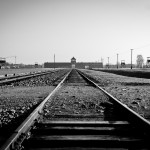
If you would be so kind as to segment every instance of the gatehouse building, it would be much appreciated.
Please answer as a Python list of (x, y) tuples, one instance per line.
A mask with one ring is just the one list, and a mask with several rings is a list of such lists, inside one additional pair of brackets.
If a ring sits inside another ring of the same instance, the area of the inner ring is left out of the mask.
[(44, 64), (44, 68), (71, 68), (86, 69), (99, 68), (103, 68), (103, 63), (101, 62), (78, 62), (77, 63), (76, 58), (72, 57), (71, 60), (71, 62), (45, 62)]

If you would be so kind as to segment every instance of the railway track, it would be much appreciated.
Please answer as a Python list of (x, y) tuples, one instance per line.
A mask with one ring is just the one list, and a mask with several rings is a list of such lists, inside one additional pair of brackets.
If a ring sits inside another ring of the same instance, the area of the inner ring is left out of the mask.
[(78, 70), (72, 69), (63, 79), (55, 89), (34, 111), (21, 125), (8, 140), (1, 149), (4, 150), (16, 150), (20, 149), (31, 150), (39, 150), (43, 149), (46, 150), (50, 149), (54, 150), (58, 149), (62, 150), (77, 149), (81, 150), (86, 149), (92, 150), (117, 149), (121, 150), (128, 149), (141, 149), (150, 149), (150, 123), (146, 120), (130, 109), (101, 88), (95, 83), (89, 79), (83, 74)]
[(54, 72), (52, 71), (48, 71), (44, 72), (40, 72), (27, 74), (21, 75), (16, 75), (9, 77), (0, 78), (0, 86), (3, 85), (5, 85), (10, 84), (14, 82), (23, 80), (31, 78), (40, 76), (48, 74)]

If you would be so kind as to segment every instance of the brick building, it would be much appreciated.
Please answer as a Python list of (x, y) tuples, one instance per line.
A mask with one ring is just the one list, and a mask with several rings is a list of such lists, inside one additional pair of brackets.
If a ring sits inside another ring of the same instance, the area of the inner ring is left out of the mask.
[(88, 69), (95, 68), (103, 68), (103, 63), (101, 62), (76, 62), (76, 59), (73, 57), (71, 60), (71, 62), (54, 62), (56, 63), (52, 62), (45, 62), (44, 64), (44, 68), (76, 68), (83, 69), (88, 68), (86, 69), (90, 68)]

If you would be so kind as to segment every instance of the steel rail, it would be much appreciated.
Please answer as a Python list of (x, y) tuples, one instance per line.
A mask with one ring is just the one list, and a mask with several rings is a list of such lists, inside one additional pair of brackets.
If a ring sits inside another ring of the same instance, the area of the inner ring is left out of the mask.
[[(49, 148), (54, 146), (54, 148), (63, 147), (67, 146), (69, 150), (70, 147), (86, 147), (90, 146), (96, 148), (106, 148), (107, 146), (110, 148), (141, 148), (149, 148), (149, 132), (150, 126), (148, 122), (146, 124), (138, 115), (134, 115), (137, 113), (132, 113), (132, 110), (130, 111), (126, 108), (127, 106), (123, 104), (97, 85), (93, 81), (89, 79), (83, 75), (78, 71), (71, 74), (69, 80), (68, 78), (68, 83), (76, 83), (74, 82), (80, 83), (81, 81), (76, 77), (82, 75), (82, 80), (90, 84), (87, 84), (98, 89), (108, 96), (110, 101), (114, 104), (114, 110), (117, 110), (115, 115), (119, 116), (120, 120), (116, 119), (111, 121), (111, 119), (104, 119), (105, 121), (100, 121), (96, 122), (96, 121), (89, 122), (89, 120), (85, 122), (83, 121), (71, 121), (73, 122), (67, 121), (57, 121), (45, 120), (41, 122), (37, 125), (37, 129), (33, 130), (33, 135), (30, 139), (25, 141), (24, 146), (28, 148)], [(119, 127), (115, 128), (114, 132), (109, 131), (108, 127), (106, 130), (105, 127), (109, 124), (111, 128), (114, 123), (119, 123), (121, 128), (119, 130)], [(98, 128), (104, 132), (100, 132), (97, 136)], [(109, 122), (106, 126), (106, 120)], [(119, 135), (116, 134), (118, 129)], [(65, 84), (66, 86), (71, 85), (69, 84)], [(120, 124), (119, 121), (123, 121)], [(139, 133), (139, 129), (141, 130)], [(54, 144), (56, 141), (56, 145)], [(39, 124), (39, 129), (38, 127)], [(129, 131), (128, 129), (129, 126)], [(131, 136), (130, 134), (131, 131)], [(119, 136), (122, 135), (124, 136)]]
[(16, 76), (9, 78), (5, 78), (5, 79), (0, 81), (0, 86), (6, 84), (12, 83), (13, 82), (20, 81), (26, 79), (28, 79), (34, 77), (45, 75), (51, 73), (53, 73), (53, 71), (49, 71), (45, 72), (42, 72), (38, 73), (40, 72), (33, 74), (35, 73), (20, 76)]
[[(90, 82), (95, 86), (106, 94), (110, 99), (111, 100), (117, 104), (117, 105), (122, 108), (120, 108), (122, 112), (119, 112), (121, 113), (123, 112), (126, 113), (127, 117), (127, 119), (134, 123), (138, 126), (141, 127), (142, 124), (142, 129), (149, 133), (150, 135), (150, 122), (131, 109), (126, 105), (121, 102), (117, 99), (102, 88), (96, 83), (90, 79), (82, 72), (78, 70), (77, 70), (81, 76)], [(133, 119), (134, 117), (134, 121)]]
[[(48, 97), (41, 103), (39, 107), (35, 109), (31, 115), (22, 123), (20, 127), (16, 129), (14, 133), (10, 138), (5, 144), (2, 148), (2, 150), (10, 150), (14, 148), (15, 146), (16, 141), (18, 140), (21, 135), (26, 133), (31, 127), (34, 123), (36, 119), (38, 119), (39, 116), (40, 118), (40, 114), (44, 105), (47, 100), (51, 99), (51, 98), (62, 86), (62, 85), (67, 78), (71, 71), (63, 78), (63, 79), (55, 89), (54, 89), (52, 93), (50, 93)], [(120, 112), (127, 116), (127, 120), (131, 121), (133, 123), (138, 126), (143, 130), (141, 131), (147, 132), (148, 135), (150, 132), (150, 123), (145, 119), (122, 103), (110, 94), (107, 92), (97, 84), (90, 79), (82, 72), (78, 70), (77, 70), (80, 75), (89, 82), (102, 91), (109, 97), (111, 101), (112, 101), (119, 106), (118, 108), (123, 112)]]
[[(47, 72), (54, 72), (51, 70), (47, 70), (49, 71), (45, 71), (31, 72), (25, 73), (15, 74), (17, 73), (11, 74), (6, 74), (9, 75), (5, 77), (1, 77), (0, 80), (1, 81), (15, 78), (19, 77), (23, 77), (35, 74), (39, 74)], [(3, 74), (3, 76), (4, 76), (4, 75)]]
[(3, 150), (12, 150), (15, 146), (17, 140), (20, 140), (20, 136), (26, 135), (25, 134), (30, 128), (33, 124), (34, 124), (35, 120), (39, 118), (44, 105), (50, 98), (51, 100), (51, 98), (61, 87), (64, 82), (70, 73), (72, 71), (70, 70), (65, 76), (62, 80), (57, 86), (43, 101), (34, 111), (30, 114), (20, 126), (16, 129), (12, 135), (4, 144), (0, 149)]

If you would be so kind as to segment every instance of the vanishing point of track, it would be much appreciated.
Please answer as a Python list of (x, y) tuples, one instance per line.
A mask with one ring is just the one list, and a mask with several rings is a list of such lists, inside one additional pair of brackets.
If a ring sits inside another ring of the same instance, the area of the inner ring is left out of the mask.
[(128, 149), (141, 149), (150, 149), (150, 123), (146, 120), (130, 109), (125, 105), (105, 91), (95, 83), (86, 77), (87, 76), (80, 71), (73, 68), (63, 79), (54, 90), (34, 111), (14, 132), (14, 133), (3, 146), (1, 150), (17, 150), (21, 149), (30, 150), (38, 150), (45, 149), (43, 150), (56, 149), (62, 150), (77, 149), (101, 150), (108, 149), (106, 150), (115, 149), (121, 150)]

